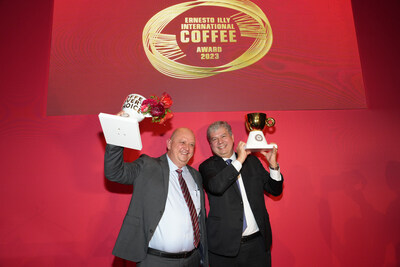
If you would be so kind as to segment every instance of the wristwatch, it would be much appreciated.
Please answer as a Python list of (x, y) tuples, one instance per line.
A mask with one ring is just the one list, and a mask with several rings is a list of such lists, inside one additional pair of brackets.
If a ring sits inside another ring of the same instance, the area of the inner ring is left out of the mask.
[(278, 163), (277, 162), (277, 167), (274, 168), (270, 166), (268, 167), (272, 170), (279, 170), (279, 168), (280, 168)]

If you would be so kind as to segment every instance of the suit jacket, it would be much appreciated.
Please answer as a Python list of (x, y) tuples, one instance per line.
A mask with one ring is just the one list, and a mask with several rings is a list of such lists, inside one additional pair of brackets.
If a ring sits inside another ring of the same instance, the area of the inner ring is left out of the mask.
[[(142, 261), (147, 256), (148, 245), (163, 214), (168, 193), (169, 175), (169, 168), (166, 153), (158, 158), (153, 158), (143, 154), (138, 159), (130, 163), (123, 162), (123, 148), (111, 145), (107, 145), (105, 154), (104, 165), (105, 176), (111, 181), (120, 183), (133, 185), (133, 192), (131, 200), (112, 254), (121, 258), (136, 262)], [(208, 266), (207, 242), (205, 227), (205, 219), (206, 215), (204, 203), (204, 192), (201, 195), (201, 209), (199, 217), (202, 250), (205, 266)], [(199, 188), (203, 188), (200, 173), (192, 167), (187, 166), (190, 172)]]
[[(233, 165), (227, 165), (225, 161), (219, 156), (212, 156), (201, 164), (199, 168), (203, 178), (203, 184), (207, 193), (210, 207), (207, 222), (207, 230), (209, 251), (224, 256), (236, 256), (239, 251), (242, 234), (243, 216), (243, 205), (240, 190), (236, 183), (237, 177), (239, 173)], [(269, 215), (266, 209), (264, 198), (264, 190), (269, 193), (276, 196), (281, 194), (282, 190), (283, 181), (276, 181), (272, 179), (257, 157), (249, 155), (243, 164), (240, 172), (245, 188), (248, 200), (261, 234), (263, 236), (267, 249), (271, 247), (272, 238)]]

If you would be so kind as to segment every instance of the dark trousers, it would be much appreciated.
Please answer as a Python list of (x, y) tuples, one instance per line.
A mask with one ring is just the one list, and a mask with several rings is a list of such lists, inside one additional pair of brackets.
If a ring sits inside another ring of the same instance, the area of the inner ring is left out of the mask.
[(270, 250), (265, 248), (265, 245), (262, 236), (259, 237), (241, 244), (239, 252), (237, 256), (233, 257), (229, 257), (216, 254), (209, 252), (210, 267), (271, 267), (271, 257)]
[(156, 256), (148, 254), (145, 259), (141, 262), (137, 263), (137, 267), (199, 267), (200, 265), (200, 261), (201, 257), (199, 252), (197, 249), (197, 251), (193, 253), (190, 257), (186, 258), (179, 259), (167, 258)]

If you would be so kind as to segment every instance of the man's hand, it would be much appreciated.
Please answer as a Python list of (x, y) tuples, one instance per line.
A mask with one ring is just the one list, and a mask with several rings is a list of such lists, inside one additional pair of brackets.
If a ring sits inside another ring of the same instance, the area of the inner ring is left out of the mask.
[(277, 147), (274, 146), (272, 150), (267, 151), (263, 151), (259, 152), (263, 155), (264, 155), (268, 162), (270, 167), (272, 168), (276, 168), (278, 166), (277, 161), (277, 151), (278, 151)]
[(121, 111), (116, 114), (117, 116), (128, 117), (129, 117), (129, 114), (124, 112), (122, 109)]
[(237, 155), (237, 159), (242, 165), (243, 163), (247, 157), (251, 152), (247, 150), (245, 150), (245, 145), (247, 144), (242, 141), (241, 140), (238, 144), (236, 149), (238, 156)]

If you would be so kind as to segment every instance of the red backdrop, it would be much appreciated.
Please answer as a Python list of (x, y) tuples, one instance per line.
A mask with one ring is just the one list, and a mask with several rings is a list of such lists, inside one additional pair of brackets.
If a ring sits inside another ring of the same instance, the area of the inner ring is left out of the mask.
[[(359, 110), (281, 111), (264, 110), (277, 120), (276, 131), (267, 135), (267, 140), (279, 143), (279, 161), (286, 180), (283, 194), (280, 198), (266, 199), (274, 235), (272, 253), (273, 266), (397, 266), (400, 262), (400, 179), (400, 148), (398, 138), (400, 133), (399, 84), (399, 56), (397, 49), (400, 45), (396, 36), (399, 23), (397, 19), (398, 2), (377, 3), (371, 0), (352, 0), (368, 104), (368, 108)], [(50, 48), (52, 0), (31, 1), (7, 0), (0, 2), (0, 86), (1, 90), (0, 111), (1, 182), (0, 187), (0, 266), (121, 266), (127, 263), (112, 256), (111, 252), (130, 198), (131, 188), (107, 182), (103, 174), (104, 142), (97, 115), (85, 115), (46, 117), (46, 106)], [(155, 127), (145, 120), (140, 124), (143, 140), (143, 152), (156, 157), (165, 151), (165, 142), (174, 127), (187, 126), (193, 129), (197, 136), (197, 146), (192, 165), (196, 167), (211, 154), (206, 142), (205, 131), (208, 124), (215, 120), (222, 119), (231, 122), (238, 141), (247, 137), (243, 122), (244, 112), (203, 112), (181, 113), (177, 112), (168, 127)], [(126, 156), (132, 161), (139, 155), (131, 150)]]

